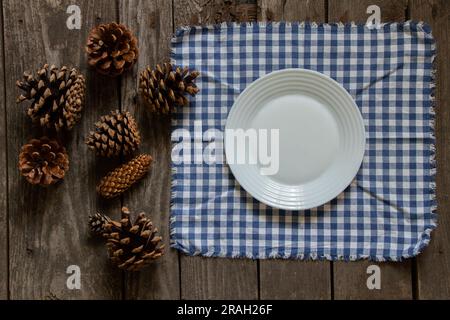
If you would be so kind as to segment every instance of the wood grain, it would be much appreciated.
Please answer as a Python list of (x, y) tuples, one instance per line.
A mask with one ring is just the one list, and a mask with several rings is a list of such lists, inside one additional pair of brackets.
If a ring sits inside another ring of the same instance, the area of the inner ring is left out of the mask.
[(324, 261), (268, 260), (260, 260), (260, 295), (261, 299), (306, 300), (327, 300), (331, 298), (331, 273), (330, 262)]
[[(350, 263), (340, 262), (335, 262), (333, 267), (334, 271), (334, 297), (337, 299), (377, 299), (381, 298), (390, 299), (409, 299), (413, 298), (412, 287), (411, 262), (401, 263), (376, 263), (365, 261), (359, 261)], [(407, 0), (396, 1), (384, 0), (364, 0), (360, 1), (346, 0), (329, 0), (329, 10), (328, 14), (330, 23), (338, 21), (345, 22), (353, 21), (361, 23), (366, 23), (368, 15), (366, 13), (367, 7), (372, 4), (377, 5), (381, 8), (381, 16), (382, 22), (387, 21), (404, 21), (407, 10)], [(366, 285), (367, 276), (366, 269), (370, 264), (375, 264), (379, 266), (381, 270), (381, 276), (382, 282), (380, 290), (369, 290)]]
[[(118, 100), (118, 84), (116, 80), (107, 79), (87, 70), (84, 46), (89, 28), (98, 22), (116, 20), (116, 5), (109, 1), (78, 1), (83, 17), (82, 30), (67, 30), (66, 25), (66, 8), (74, 1), (35, 1), (19, 2), (12, 0), (3, 1), (5, 35), (5, 71), (8, 76), (6, 80), (6, 96), (8, 131), (8, 172), (10, 240), (10, 290), (12, 299), (56, 299), (121, 298), (121, 273), (112, 268), (107, 259), (103, 242), (90, 239), (88, 235), (87, 220), (88, 215), (98, 210), (109, 214), (112, 208), (118, 209), (120, 205), (117, 201), (108, 203), (98, 200), (94, 190), (97, 180), (111, 164), (106, 164), (96, 160), (84, 143), (84, 137), (100, 115), (117, 106)], [(39, 128), (33, 128), (24, 111), (24, 106), (16, 106), (15, 99), (19, 92), (14, 83), (25, 70), (35, 71), (46, 62), (52, 64), (78, 66), (87, 77), (87, 101), (81, 122), (74, 128), (73, 132), (62, 137), (70, 156), (70, 169), (63, 182), (46, 189), (29, 185), (19, 174), (17, 167), (17, 159), (21, 145), (33, 137), (38, 137), (41, 133)], [(69, 290), (66, 286), (66, 268), (73, 264), (81, 267), (81, 290)]]
[[(3, 33), (4, 35), (2, 9), (0, 8), (0, 32), (2, 33), (0, 36), (0, 78), (2, 83), (0, 85), (0, 139), (1, 143), (0, 148), (0, 163), (1, 173), (3, 177), (0, 182), (0, 227), (2, 231), (0, 235), (0, 300), (7, 299), (8, 297), (8, 222), (7, 199), (7, 147), (6, 143), (7, 139), (6, 132), (6, 102), (4, 82), (5, 78), (4, 67), (4, 57), (3, 52), (4, 44)], [(0, 1), (0, 7), (2, 6), (2, 1)]]
[(353, 21), (357, 23), (365, 23), (369, 16), (366, 12), (369, 5), (378, 5), (381, 9), (381, 21), (404, 21), (408, 6), (408, 0), (398, 0), (394, 1), (390, 0), (328, 0), (328, 4), (329, 22), (348, 22)]
[(184, 0), (174, 0), (174, 20), (176, 26), (189, 25), (196, 25), (215, 24), (227, 21), (255, 21), (257, 16), (256, 5), (256, 0)]
[(124, 204), (137, 213), (143, 211), (148, 212), (163, 238), (166, 248), (166, 252), (162, 259), (140, 272), (127, 275), (125, 286), (125, 298), (130, 299), (178, 299), (180, 295), (178, 252), (169, 248), (169, 218), (171, 190), (171, 174), (170, 165), (171, 161), (170, 122), (168, 117), (152, 116), (138, 97), (138, 73), (148, 65), (153, 67), (158, 63), (169, 59), (169, 47), (173, 29), (172, 18), (172, 1), (163, 0), (149, 1), (143, 0), (119, 1), (120, 21), (128, 25), (138, 38), (140, 51), (138, 63), (133, 69), (122, 77), (121, 96), (123, 110), (127, 110), (135, 116), (140, 130), (142, 142), (139, 152), (151, 154), (154, 160), (150, 174), (143, 181), (124, 196)]
[(450, 144), (450, 66), (448, 62), (448, 57), (450, 50), (450, 2), (445, 0), (413, 0), (410, 5), (411, 19), (424, 21), (431, 25), (438, 49), (437, 62), (438, 71), (437, 75), (436, 102), (436, 145), (437, 173), (436, 177), (438, 208), (438, 227), (432, 234), (432, 240), (428, 248), (417, 259), (417, 271), (418, 287), (417, 298), (422, 299), (450, 299), (450, 293), (450, 215), (450, 152), (449, 148)]
[[(412, 259), (401, 263), (376, 263), (368, 261), (346, 262), (334, 262), (334, 299), (347, 299), (351, 300), (366, 299), (412, 299), (411, 272)], [(376, 289), (369, 290), (367, 286), (367, 279), (369, 276), (366, 269), (371, 265), (376, 265), (380, 267), (381, 277), (381, 290)]]
[(258, 19), (262, 21), (309, 21), (324, 22), (326, 15), (325, 0), (287, 0), (283, 1), (275, 0), (259, 0), (258, 3), (259, 11)]
[[(330, 262), (324, 261), (314, 262), (275, 260), (260, 260), (260, 295), (261, 299), (331, 299), (331, 281)], [(306, 0), (294, 1), (290, 1), (260, 0), (258, 3), (261, 20), (278, 20), (297, 21), (312, 20), (320, 22), (324, 22), (326, 17), (325, 2), (322, 0), (310, 1)]]
[[(197, 257), (180, 256), (181, 299), (256, 299), (258, 296), (258, 285), (257, 262), (245, 259), (208, 259)], [(243, 4), (233, 1), (218, 1), (210, 1), (204, 4), (200, 1), (174, 0), (174, 9), (175, 27), (190, 24), (208, 24), (221, 22), (223, 20), (214, 20), (219, 16), (217, 12), (221, 12), (220, 19), (227, 21), (233, 21), (237, 18), (231, 13), (223, 14)], [(253, 1), (253, 10), (256, 17), (256, 2)], [(252, 4), (247, 1), (246, 5)], [(227, 9), (223, 9), (224, 5)]]
[(232, 259), (195, 257), (181, 256), (181, 299), (204, 299), (208, 300), (227, 299), (239, 300), (250, 299), (258, 299), (258, 278), (256, 265), (256, 261), (245, 259)]

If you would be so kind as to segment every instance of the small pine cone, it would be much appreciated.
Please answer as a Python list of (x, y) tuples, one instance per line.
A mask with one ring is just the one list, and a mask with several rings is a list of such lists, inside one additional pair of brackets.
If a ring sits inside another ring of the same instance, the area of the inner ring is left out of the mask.
[(108, 251), (111, 261), (121, 269), (128, 271), (138, 271), (143, 267), (164, 254), (164, 245), (161, 244), (162, 238), (157, 235), (158, 231), (153, 225), (151, 220), (145, 216), (144, 212), (140, 213), (133, 224), (130, 219), (130, 212), (127, 207), (122, 207), (121, 221), (110, 221), (105, 224), (105, 231), (103, 235), (107, 240)]
[(100, 121), (95, 123), (95, 131), (91, 131), (86, 141), (86, 143), (90, 149), (95, 150), (97, 155), (105, 157), (117, 157), (121, 155), (127, 156), (137, 149), (141, 141), (139, 132), (135, 120), (129, 112), (112, 111), (110, 115), (101, 116)]
[(151, 111), (157, 113), (168, 114), (173, 112), (177, 106), (184, 106), (188, 104), (188, 100), (185, 96), (185, 94), (189, 94), (193, 96), (199, 92), (199, 90), (194, 82), (195, 79), (199, 76), (199, 72), (194, 70), (190, 72), (187, 67), (183, 68), (177, 67), (175, 69), (171, 63), (165, 63), (161, 66), (158, 64), (154, 70), (148, 67), (140, 73), (139, 86), (142, 94)]
[(105, 231), (104, 226), (105, 228), (105, 224), (110, 222), (111, 220), (109, 217), (100, 213), (97, 213), (94, 215), (89, 216), (89, 225), (91, 233), (97, 235), (102, 235)]
[(121, 74), (132, 67), (137, 60), (139, 52), (137, 39), (125, 25), (112, 22), (114, 23), (102, 24), (95, 27), (90, 31), (86, 45), (86, 49), (88, 56), (88, 64), (96, 69), (99, 73), (113, 77)]
[(46, 186), (53, 184), (64, 178), (66, 172), (69, 168), (69, 158), (64, 147), (59, 145), (59, 143), (46, 137), (43, 137), (39, 139), (33, 139), (31, 140), (21, 148), (21, 152), (19, 156), (19, 169), (21, 173), (27, 180), (30, 184)]
[(85, 99), (85, 78), (74, 68), (69, 70), (65, 65), (59, 69), (53, 65), (50, 67), (47, 63), (38, 71), (36, 77), (26, 71), (23, 75), (23, 80), (15, 82), (17, 86), (25, 92), (17, 98), (17, 103), (27, 100), (32, 101), (27, 111), (28, 116), (35, 122), (39, 122), (42, 127), (50, 128), (54, 128), (58, 131), (61, 129), (71, 129), (81, 117), (81, 112), (83, 108)]
[(113, 198), (121, 194), (131, 187), (135, 183), (141, 179), (149, 170), (152, 159), (151, 155), (141, 154), (131, 160), (127, 163), (120, 166), (109, 173), (104, 177), (102, 179), (97, 187), (97, 192), (103, 197), (108, 199)]

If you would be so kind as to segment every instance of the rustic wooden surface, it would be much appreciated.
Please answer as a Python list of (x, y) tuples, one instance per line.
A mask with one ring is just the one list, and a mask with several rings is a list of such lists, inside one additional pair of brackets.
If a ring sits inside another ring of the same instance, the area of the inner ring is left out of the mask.
[[(450, 112), (447, 107), (450, 99), (450, 64), (438, 59), (437, 116), (436, 120), (439, 218), (439, 228), (433, 233), (430, 247), (420, 257), (401, 263), (381, 263), (382, 290), (368, 290), (366, 269), (372, 262), (344, 262), (256, 261), (241, 259), (212, 259), (188, 257), (169, 248), (165, 257), (141, 273), (129, 275), (116, 270), (108, 262), (102, 242), (89, 238), (86, 222), (89, 214), (98, 210), (118, 218), (121, 205), (127, 205), (131, 211), (147, 211), (158, 226), (167, 246), (169, 242), (168, 222), (170, 199), (170, 122), (149, 115), (137, 97), (137, 74), (143, 68), (169, 58), (169, 41), (176, 27), (182, 25), (218, 23), (224, 21), (285, 21), (307, 20), (320, 22), (349, 21), (366, 22), (366, 8), (374, 3), (380, 7), (382, 21), (424, 20), (432, 25), (438, 44), (439, 56), (447, 57), (450, 51), (450, 1), (444, 0), (131, 0), (48, 0), (30, 1), (1, 0), (0, 28), (3, 32), (0, 38), (0, 123), (0, 167), (5, 178), (0, 181), (0, 264), (0, 298), (23, 299), (315, 299), (373, 299), (384, 298), (405, 299), (450, 298), (450, 220), (447, 215), (449, 207), (450, 167), (448, 147), (450, 143)], [(61, 138), (66, 143), (71, 159), (71, 167), (64, 182), (48, 189), (33, 188), (18, 175), (17, 158), (21, 145), (31, 138), (42, 134), (39, 128), (32, 127), (21, 106), (15, 104), (18, 91), (14, 84), (24, 70), (35, 70), (45, 62), (78, 66), (87, 77), (88, 89), (87, 104), (80, 124)], [(98, 118), (113, 109), (128, 110), (136, 117), (143, 137), (142, 152), (151, 153), (155, 161), (150, 175), (131, 192), (112, 202), (99, 199), (94, 192), (97, 181), (105, 172), (119, 163), (96, 158), (84, 144), (84, 138)], [(83, 48), (89, 29), (99, 23), (117, 20), (125, 23), (133, 29), (139, 40), (141, 54), (135, 69), (118, 79), (105, 78), (88, 69)], [(69, 290), (66, 286), (66, 268), (73, 264), (81, 267), (82, 290)], [(67, 6), (77, 4), (82, 12), (82, 30), (66, 29)]]
[[(3, 230), (0, 234), (0, 259), (1, 263), (0, 268), (0, 299), (7, 299), (8, 295), (8, 221), (7, 198), (7, 178), (1, 179), (0, 186), (0, 227)], [(0, 87), (0, 121), (1, 125), (0, 132), (0, 140), (3, 147), (1, 147), (0, 165), (3, 177), (7, 177), (7, 162), (5, 146), (6, 144), (6, 107), (5, 88), (4, 84), (5, 80), (4, 65), (4, 45), (3, 32), (0, 38), (0, 43), (1, 47), (0, 54), (0, 77), (2, 84)], [(3, 30), (3, 14), (0, 14), (0, 30)], [(2, 13), (1, 8), (0, 13)]]
[(312, 0), (308, 1), (288, 0), (281, 1), (277, 0), (260, 0), (258, 4), (258, 19), (262, 21), (307, 21), (326, 22), (327, 14), (327, 2), (324, 0)]

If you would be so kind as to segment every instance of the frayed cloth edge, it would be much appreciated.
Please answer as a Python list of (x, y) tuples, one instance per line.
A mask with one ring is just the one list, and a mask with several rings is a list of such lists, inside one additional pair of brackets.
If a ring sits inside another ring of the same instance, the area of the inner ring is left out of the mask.
[(313, 29), (322, 28), (336, 28), (340, 29), (351, 28), (366, 28), (370, 30), (383, 30), (391, 28), (397, 28), (401, 27), (406, 29), (412, 26), (416, 26), (418, 30), (430, 34), (431, 27), (423, 21), (417, 21), (409, 20), (404, 22), (389, 22), (381, 23), (378, 25), (370, 27), (366, 24), (356, 23), (354, 21), (350, 22), (319, 23), (317, 22), (288, 22), (284, 21), (276, 22), (224, 22), (217, 24), (198, 25), (190, 26), (181, 26), (177, 28), (172, 39), (172, 43), (177, 41), (176, 39), (192, 32), (232, 28), (241, 27), (252, 28), (256, 26), (266, 28), (283, 26), (284, 27), (290, 27), (295, 26), (301, 28), (309, 28)]

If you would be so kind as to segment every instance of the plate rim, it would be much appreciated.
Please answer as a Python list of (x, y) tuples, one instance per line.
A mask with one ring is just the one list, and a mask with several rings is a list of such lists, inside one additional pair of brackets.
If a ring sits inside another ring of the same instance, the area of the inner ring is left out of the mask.
[(350, 94), (339, 82), (325, 74), (314, 70), (301, 68), (286, 68), (267, 73), (250, 83), (239, 95), (234, 102), (228, 113), (225, 125), (225, 131), (230, 128), (230, 117), (236, 109), (239, 102), (243, 96), (255, 87), (261, 82), (272, 76), (282, 73), (295, 73), (302, 74), (307, 73), (321, 78), (332, 85), (336, 86), (340, 91), (346, 95), (352, 106), (352, 110), (356, 111), (357, 116), (357, 120), (360, 126), (361, 137), (360, 152), (357, 163), (358, 164), (353, 171), (351, 178), (347, 179), (344, 187), (339, 192), (329, 199), (325, 200), (317, 205), (305, 205), (299, 202), (296, 206), (272, 203), (265, 199), (259, 197), (242, 185), (236, 174), (236, 165), (228, 163), (228, 157), (227, 152), (228, 146), (226, 134), (224, 136), (224, 147), (226, 163), (231, 172), (238, 183), (247, 193), (260, 202), (270, 207), (284, 210), (295, 211), (307, 210), (319, 207), (329, 202), (334, 199), (346, 189), (352, 182), (358, 173), (364, 158), (367, 141), (364, 119), (359, 108), (354, 99)]

